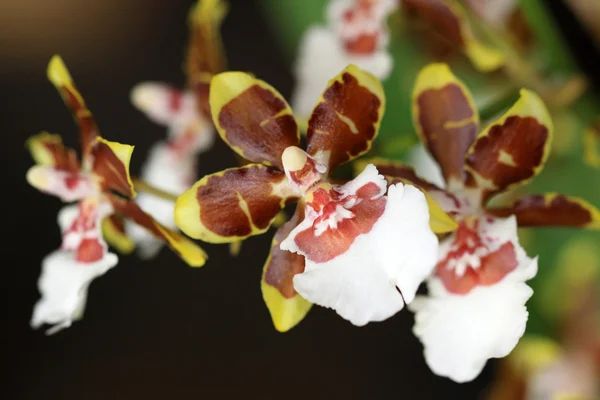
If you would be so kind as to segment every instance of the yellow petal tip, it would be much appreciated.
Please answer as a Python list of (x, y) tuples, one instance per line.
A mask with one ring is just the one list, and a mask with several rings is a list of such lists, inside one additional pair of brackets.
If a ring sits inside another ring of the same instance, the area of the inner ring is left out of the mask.
[(33, 187), (39, 190), (44, 191), (49, 185), (51, 177), (48, 171), (47, 167), (39, 165), (41, 166), (34, 166), (30, 168), (27, 172), (26, 177), (27, 182)]
[(62, 59), (59, 55), (54, 55), (51, 59), (48, 65), (47, 72), (47, 76), (50, 81), (56, 86), (60, 87), (68, 84), (72, 84), (72, 79), (70, 74), (67, 68)]

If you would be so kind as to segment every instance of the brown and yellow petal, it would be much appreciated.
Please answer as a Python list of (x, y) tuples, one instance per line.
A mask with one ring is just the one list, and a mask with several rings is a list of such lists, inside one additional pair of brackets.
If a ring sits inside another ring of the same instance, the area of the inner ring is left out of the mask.
[(380, 81), (369, 73), (353, 65), (349, 66), (331, 80), (319, 100), (309, 119), (307, 127), (307, 152), (322, 163), (328, 166), (330, 170), (365, 153), (371, 148), (372, 142), (378, 134), (379, 126), (385, 110), (385, 95)]
[(28, 139), (26, 145), (37, 165), (47, 166), (66, 171), (75, 173), (80, 171), (80, 165), (75, 151), (64, 146), (61, 136), (57, 134), (51, 134), (47, 132), (42, 132)]
[(590, 166), (596, 168), (600, 168), (600, 121), (595, 122), (597, 123), (591, 125), (585, 130), (583, 139), (584, 161)]
[(229, 146), (241, 156), (250, 161), (275, 166), (282, 169), (281, 156), (286, 147), (299, 145), (300, 137), (298, 127), (291, 109), (281, 94), (265, 82), (255, 78), (247, 73), (237, 72), (227, 72), (216, 75), (211, 81), (210, 98), (210, 105), (213, 121), (219, 133)]
[(295, 290), (293, 284), (293, 275), (304, 272), (305, 262), (303, 256), (280, 249), (279, 245), (304, 218), (304, 205), (299, 203), (292, 218), (277, 230), (273, 239), (270, 253), (264, 267), (261, 283), (261, 288), (264, 300), (270, 313), (275, 328), (281, 332), (285, 332), (297, 325), (305, 316), (311, 308), (312, 304), (300, 296)]
[(132, 198), (136, 195), (129, 171), (129, 165), (134, 146), (121, 144), (120, 143), (108, 141), (98, 136), (89, 153), (93, 158), (92, 170), (99, 179), (99, 183), (105, 191), (115, 191), (128, 198)]
[(464, 164), (465, 154), (476, 138), (479, 128), (479, 116), (472, 97), (465, 85), (453, 74), (448, 65), (441, 63), (434, 63), (423, 68), (418, 75), (412, 93), (413, 104), (412, 108), (413, 120), (414, 125), (421, 140), (440, 166), (448, 186), (461, 185), (465, 179)]
[(189, 16), (189, 24), (190, 34), (185, 61), (188, 86), (194, 90), (200, 111), (210, 118), (209, 94), (210, 81), (213, 75), (226, 70), (226, 59), (220, 33), (222, 22), (228, 11), (228, 3), (224, 0), (198, 0), (191, 10)]
[(137, 224), (146, 229), (158, 239), (163, 241), (179, 256), (192, 267), (200, 267), (204, 265), (208, 257), (202, 248), (201, 248), (188, 238), (176, 231), (168, 228), (162, 225), (149, 214), (143, 211), (135, 201), (125, 199), (112, 195), (109, 196), (116, 213), (122, 216), (130, 219)]
[(288, 200), (297, 196), (290, 190), (284, 172), (257, 164), (250, 164), (243, 167), (229, 169), (206, 176), (197, 182), (177, 199), (175, 207), (175, 220), (179, 228), (191, 237), (212, 243), (228, 243), (266, 232)]
[(583, 199), (554, 193), (534, 195), (523, 196), (509, 207), (495, 208), (490, 208), (486, 210), (491, 215), (502, 217), (506, 217), (511, 215), (515, 215), (519, 226), (523, 227), (532, 226), (552, 226), (575, 227), (594, 229), (600, 229), (600, 211), (595, 207)]
[(454, 46), (462, 50), (476, 68), (483, 72), (489, 72), (497, 69), (503, 66), (505, 62), (505, 55), (500, 51), (483, 43), (474, 34), (466, 11), (462, 5), (456, 0), (402, 0), (403, 6), (417, 13), (420, 18), (426, 21), (431, 25), (449, 42)]
[(130, 254), (135, 248), (135, 243), (131, 238), (126, 235), (125, 230), (124, 220), (122, 216), (113, 214), (104, 219), (101, 226), (104, 238), (110, 246), (114, 248), (122, 254)]
[(484, 192), (484, 200), (495, 194), (527, 182), (540, 172), (550, 153), (551, 143), (553, 132), (553, 123), (546, 107), (538, 95), (526, 89), (521, 89), (519, 100), (502, 116), (481, 132), (467, 153), (465, 161), (465, 168), (469, 174), (469, 185), (481, 188)]
[(85, 159), (99, 133), (96, 122), (94, 118), (76, 87), (69, 72), (60, 56), (54, 55), (48, 64), (47, 73), (48, 78), (57, 89), (64, 101), (71, 111), (76, 122), (79, 126), (83, 157)]

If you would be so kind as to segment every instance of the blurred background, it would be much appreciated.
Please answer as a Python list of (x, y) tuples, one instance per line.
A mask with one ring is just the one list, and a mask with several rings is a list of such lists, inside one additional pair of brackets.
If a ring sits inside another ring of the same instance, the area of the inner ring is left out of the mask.
[[(192, 0), (151, 1), (143, 0), (84, 2), (72, 0), (0, 0), (0, 80), (4, 141), (1, 160), (7, 184), (4, 197), (6, 235), (3, 285), (8, 357), (1, 397), (13, 399), (204, 398), (282, 399), (319, 398), (427, 399), (440, 397), (462, 399), (484, 398), (499, 371), (499, 363), (492, 361), (475, 381), (460, 385), (432, 374), (424, 363), (421, 345), (411, 332), (413, 317), (407, 310), (384, 322), (357, 329), (331, 311), (315, 307), (301, 324), (283, 335), (274, 330), (260, 291), (261, 270), (271, 242), (270, 234), (249, 239), (238, 258), (230, 258), (227, 246), (203, 245), (212, 258), (202, 270), (191, 269), (167, 250), (150, 262), (142, 262), (134, 255), (121, 257), (118, 267), (91, 284), (85, 318), (52, 337), (28, 328), (32, 307), (39, 296), (36, 286), (42, 258), (61, 244), (55, 217), (61, 202), (28, 186), (24, 177), (32, 162), (24, 144), (28, 137), (42, 130), (60, 133), (68, 145), (77, 146), (77, 128), (55, 89), (46, 79), (45, 70), (50, 57), (58, 52), (64, 59), (106, 138), (136, 145), (131, 170), (137, 173), (149, 147), (165, 135), (165, 129), (152, 123), (130, 104), (129, 91), (138, 82), (152, 80), (184, 85), (183, 58), (188, 36), (187, 16)], [(561, 84), (576, 76), (589, 82), (583, 95), (555, 109), (556, 143), (549, 164), (528, 190), (536, 192), (555, 191), (582, 197), (598, 207), (600, 203), (600, 172), (584, 162), (583, 130), (600, 115), (597, 96), (600, 79), (600, 55), (598, 51), (598, 19), (587, 18), (591, 12), (563, 1), (525, 1), (521, 3), (536, 45), (523, 51), (540, 62), (539, 68), (549, 82)], [(228, 0), (232, 5), (221, 29), (230, 69), (252, 72), (288, 97), (293, 87), (293, 64), (299, 39), (308, 25), (323, 22), (324, 0)], [(581, 232), (570, 229), (523, 230), (521, 239), (530, 254), (540, 254), (540, 274), (530, 283), (538, 293), (531, 299), (529, 333), (559, 340), (560, 320), (557, 313), (564, 296), (577, 296), (561, 285), (561, 265), (574, 269), (583, 264), (600, 269), (600, 238), (598, 232)], [(385, 85), (395, 109), (388, 109), (382, 129), (380, 152), (402, 160), (415, 139), (410, 119), (410, 89), (417, 69), (430, 57), (415, 51), (420, 43), (400, 34), (407, 24), (391, 22), (391, 50), (398, 64)], [(493, 93), (509, 79), (500, 74), (482, 74), (457, 55), (456, 70), (493, 116)], [(200, 176), (237, 164), (232, 152), (219, 140), (211, 151), (200, 156)]]

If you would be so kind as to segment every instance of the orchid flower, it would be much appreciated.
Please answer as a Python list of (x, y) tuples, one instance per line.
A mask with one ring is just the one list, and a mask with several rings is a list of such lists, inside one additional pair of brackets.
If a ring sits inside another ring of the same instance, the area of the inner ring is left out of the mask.
[[(210, 79), (214, 74), (225, 70), (225, 59), (220, 37), (219, 29), (227, 11), (227, 6), (225, 0), (199, 0), (191, 10), (189, 19), (190, 33), (186, 59), (187, 89), (180, 90), (167, 84), (158, 82), (143, 82), (134, 87), (131, 94), (132, 103), (153, 121), (168, 127), (168, 139), (155, 144), (142, 168), (141, 178), (146, 182), (161, 190), (178, 195), (182, 193), (196, 181), (196, 159), (198, 154), (207, 150), (213, 145), (215, 134), (211, 119), (208, 101), (208, 92)], [(142, 193), (137, 200), (141, 208), (150, 213), (160, 222), (169, 228), (176, 229), (173, 219), (173, 205), (171, 201), (148, 194)], [(156, 239), (145, 230), (134, 224), (127, 224), (127, 232), (139, 246), (140, 254), (143, 258), (153, 257), (162, 247), (162, 242)]]
[[(430, 218), (425, 197), (421, 191), (409, 185), (394, 185), (386, 196), (386, 180), (370, 165), (354, 180), (344, 183), (331, 180), (330, 171), (368, 151), (377, 133), (384, 110), (385, 99), (380, 82), (369, 73), (351, 64), (330, 81), (320, 97), (308, 122), (306, 151), (301, 149), (298, 125), (285, 99), (266, 83), (242, 72), (229, 72), (216, 75), (211, 82), (210, 102), (213, 119), (218, 132), (233, 150), (252, 163), (240, 168), (234, 168), (206, 176), (178, 198), (175, 209), (176, 224), (189, 236), (213, 243), (224, 243), (240, 240), (266, 232), (280, 211), (291, 201), (298, 201), (293, 217), (275, 232), (270, 254), (264, 267), (261, 285), (263, 296), (277, 330), (288, 331), (304, 317), (313, 303), (332, 308), (356, 325), (385, 319), (398, 311), (413, 298), (417, 287), (434, 267), (438, 241), (428, 226)], [(432, 222), (439, 217), (431, 214)]]
[(583, 200), (559, 194), (525, 195), (507, 207), (493, 207), (488, 202), (493, 196), (527, 182), (540, 172), (548, 156), (553, 126), (546, 107), (536, 94), (528, 90), (521, 90), (519, 100), (503, 115), (478, 134), (479, 117), (468, 89), (456, 78), (446, 64), (429, 64), (418, 74), (413, 93), (413, 119), (420, 138), (441, 168), (446, 186), (439, 187), (418, 176), (410, 166), (382, 160), (364, 161), (373, 163), (382, 174), (397, 178), (390, 181), (410, 182), (424, 189), (458, 224), (458, 229), (442, 240), (436, 269), (428, 280), (429, 296), (418, 296), (409, 307), (416, 312), (414, 332), (424, 344), (426, 362), (435, 373), (462, 382), (474, 379), (480, 372), (489, 358), (504, 357), (513, 349), (524, 332), (528, 314), (524, 305), (533, 292), (525, 282), (537, 273), (537, 258), (529, 258), (518, 242), (517, 226), (567, 226), (600, 229), (600, 211)]
[(396, 0), (329, 0), (327, 8), (327, 26), (312, 26), (306, 32), (301, 42), (295, 69), (297, 84), (292, 100), (292, 105), (297, 115), (304, 119), (308, 117), (323, 88), (329, 79), (349, 64), (354, 64), (383, 80), (387, 78), (391, 72), (394, 60), (388, 51), (389, 35), (386, 23), (387, 16), (398, 6)]
[(133, 244), (123, 233), (123, 219), (127, 218), (146, 229), (159, 239), (164, 241), (191, 266), (202, 266), (205, 262), (206, 254), (191, 241), (180, 234), (163, 226), (142, 210), (133, 199), (136, 194), (129, 172), (129, 163), (134, 147), (105, 140), (100, 136), (96, 123), (60, 57), (54, 56), (48, 65), (48, 77), (57, 89), (72, 112), (80, 130), (82, 149), (82, 159), (80, 163), (74, 150), (65, 147), (59, 135), (41, 133), (28, 140), (28, 146), (37, 165), (30, 168), (27, 173), (27, 181), (38, 190), (58, 197), (65, 202), (78, 201), (77, 205), (64, 208), (58, 216), (63, 238), (61, 249), (46, 257), (43, 262), (43, 270), (38, 285), (43, 296), (36, 306), (32, 320), (32, 326), (37, 327), (44, 323), (57, 324), (57, 328), (68, 327), (73, 320), (81, 317), (85, 303), (87, 288), (93, 279), (103, 274), (117, 264), (117, 256), (108, 252), (104, 238), (118, 249), (125, 252), (133, 250)]

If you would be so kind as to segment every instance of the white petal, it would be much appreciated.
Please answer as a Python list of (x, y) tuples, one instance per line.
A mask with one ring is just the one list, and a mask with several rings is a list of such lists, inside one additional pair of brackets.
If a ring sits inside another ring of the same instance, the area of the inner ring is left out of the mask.
[(72, 252), (58, 250), (45, 257), (42, 263), (42, 272), (38, 282), (38, 288), (42, 297), (35, 305), (31, 321), (31, 327), (37, 328), (44, 324), (56, 325), (56, 329), (49, 329), (48, 334), (55, 333), (58, 329), (70, 326), (72, 322), (81, 318), (85, 307), (88, 287), (92, 280), (102, 275), (117, 264), (118, 259), (115, 254), (107, 253), (103, 259), (93, 263), (80, 263), (76, 261)]
[(308, 117), (317, 103), (319, 97), (326, 88), (328, 82), (336, 76), (350, 64), (354, 64), (381, 79), (386, 79), (391, 72), (393, 65), (393, 59), (389, 53), (382, 51), (366, 56), (352, 56), (345, 51), (339, 39), (332, 30), (318, 26), (313, 26), (306, 31), (301, 43), (295, 68), (296, 84), (291, 103), (295, 113), (304, 118)]
[(420, 143), (411, 150), (408, 156), (408, 161), (410, 165), (414, 166), (415, 171), (418, 176), (441, 188), (445, 188), (445, 181), (440, 167), (435, 160), (426, 149), (424, 145)]
[[(335, 310), (341, 316), (356, 325), (361, 326), (369, 322), (387, 319), (403, 308), (404, 302), (403, 297), (408, 302), (413, 298), (418, 286), (431, 272), (437, 259), (438, 242), (436, 237), (429, 228), (429, 216), (425, 198), (421, 191), (411, 186), (399, 184), (390, 187), (384, 212), (369, 233), (359, 235), (346, 252), (324, 263), (316, 263), (307, 258), (304, 272), (294, 276), (294, 287), (303, 297), (312, 302)], [(307, 218), (281, 244), (282, 249), (302, 253), (295, 244), (294, 239), (297, 233), (311, 226), (312, 222)]]
[(77, 217), (79, 213), (79, 208), (78, 204), (73, 204), (64, 207), (60, 210), (58, 214), (57, 221), (61, 231), (61, 233), (69, 229)]
[(142, 82), (133, 88), (130, 95), (130, 100), (135, 107), (146, 114), (148, 118), (157, 123), (164, 125), (171, 123), (175, 116), (175, 112), (171, 109), (171, 95), (179, 89), (173, 88), (169, 85), (161, 82)]
[(94, 192), (94, 188), (90, 181), (84, 175), (79, 175), (78, 184), (73, 188), (67, 186), (67, 178), (74, 178), (74, 174), (59, 170), (49, 166), (35, 165), (28, 170), (26, 177), (29, 184), (41, 191), (58, 197), (65, 202), (70, 202), (82, 199), (90, 195)]
[[(416, 313), (413, 331), (424, 345), (426, 362), (434, 373), (451, 379), (457, 382), (467, 382), (477, 377), (485, 365), (488, 359), (505, 357), (515, 347), (525, 330), (528, 314), (525, 304), (534, 291), (524, 282), (537, 274), (537, 258), (529, 259), (519, 244), (516, 234), (516, 219), (512, 217), (505, 219), (497, 219), (490, 224), (481, 219), (480, 223), (484, 224), (488, 234), (494, 239), (490, 248), (494, 250), (508, 241), (512, 242), (516, 251), (518, 264), (517, 268), (508, 274), (498, 283), (488, 286), (477, 286), (465, 295), (453, 294), (447, 291), (440, 279), (434, 276), (428, 280), (429, 296), (418, 296), (408, 307)], [(447, 241), (440, 246), (442, 259), (448, 247)]]
[(154, 144), (150, 150), (147, 158), (142, 168), (141, 178), (151, 185), (157, 188), (173, 194), (178, 195), (187, 190), (196, 179), (195, 166), (195, 156), (189, 157), (180, 157), (173, 153), (166, 142), (161, 141)]

